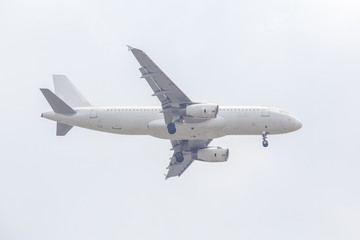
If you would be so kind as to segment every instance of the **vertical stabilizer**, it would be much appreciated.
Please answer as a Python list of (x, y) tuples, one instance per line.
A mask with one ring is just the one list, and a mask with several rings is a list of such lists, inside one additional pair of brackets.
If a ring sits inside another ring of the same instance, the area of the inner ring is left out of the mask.
[(74, 108), (81, 107), (88, 107), (92, 106), (90, 104), (84, 97), (80, 92), (65, 75), (53, 75), (53, 79), (55, 90), (56, 95), (58, 96), (65, 102), (70, 106)]

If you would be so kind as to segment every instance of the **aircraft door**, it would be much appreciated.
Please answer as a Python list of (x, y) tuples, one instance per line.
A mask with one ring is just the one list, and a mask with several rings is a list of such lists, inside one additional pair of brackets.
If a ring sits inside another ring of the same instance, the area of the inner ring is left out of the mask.
[(269, 117), (270, 115), (270, 109), (268, 108), (263, 108), (262, 113), (262, 115), (260, 116), (265, 117)]
[(114, 126), (113, 125), (112, 129), (121, 130), (122, 128), (121, 127), (120, 120), (116, 120)]
[(98, 117), (97, 112), (97, 110), (91, 110), (90, 115), (90, 119), (93, 119)]

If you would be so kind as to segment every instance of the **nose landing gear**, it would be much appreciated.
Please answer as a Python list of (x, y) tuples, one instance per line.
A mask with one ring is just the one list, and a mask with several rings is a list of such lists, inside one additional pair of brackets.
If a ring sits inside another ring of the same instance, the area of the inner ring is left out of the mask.
[(267, 132), (263, 132), (262, 135), (263, 142), (262, 140), (263, 147), (268, 147), (268, 141), (265, 139), (267, 139), (267, 135), (268, 133)]

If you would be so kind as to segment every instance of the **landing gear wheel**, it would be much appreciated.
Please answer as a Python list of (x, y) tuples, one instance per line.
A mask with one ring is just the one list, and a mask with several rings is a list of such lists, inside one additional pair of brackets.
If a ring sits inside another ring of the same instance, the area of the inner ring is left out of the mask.
[(176, 152), (175, 154), (176, 162), (180, 163), (184, 161), (183, 153), (181, 152)]
[(176, 128), (174, 123), (170, 123), (167, 125), (168, 133), (171, 134), (175, 134), (176, 132)]
[(262, 134), (262, 139), (263, 139), (262, 143), (263, 147), (268, 147), (268, 141), (266, 140), (267, 138), (267, 134), (269, 133), (264, 131)]

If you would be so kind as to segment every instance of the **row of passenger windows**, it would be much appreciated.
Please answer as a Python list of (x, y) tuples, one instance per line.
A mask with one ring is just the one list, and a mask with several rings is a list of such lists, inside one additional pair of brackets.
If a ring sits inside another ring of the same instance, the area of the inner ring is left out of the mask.
[(120, 108), (122, 109), (106, 109), (106, 111), (160, 111), (160, 109), (137, 109), (127, 108), (129, 109), (125, 108), (126, 109)]
[(230, 108), (228, 109), (220, 109), (220, 111), (260, 111), (260, 109), (242, 109), (234, 108)]
[[(160, 109), (134, 109), (130, 108), (126, 109), (125, 107), (125, 109), (121, 108), (122, 109), (106, 109), (106, 111), (160, 111)], [(220, 111), (260, 111), (260, 109), (245, 109), (231, 108), (227, 108), (225, 109), (220, 109)]]

